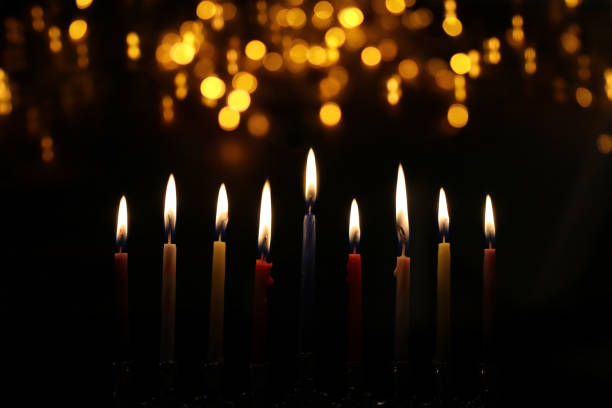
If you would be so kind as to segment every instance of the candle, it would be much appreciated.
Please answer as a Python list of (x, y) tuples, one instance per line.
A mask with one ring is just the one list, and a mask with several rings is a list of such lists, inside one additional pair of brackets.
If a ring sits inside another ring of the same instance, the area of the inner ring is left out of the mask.
[(398, 361), (407, 361), (409, 356), (408, 350), (410, 311), (410, 258), (405, 255), (409, 240), (409, 227), (407, 199), (405, 180), (403, 169), (400, 163), (398, 170), (396, 193), (396, 224), (399, 243), (401, 247), (401, 254), (397, 258), (397, 262), (394, 274), (396, 281), (395, 320), (395, 359)]
[(219, 239), (213, 243), (213, 249), (212, 272), (211, 283), (210, 310), (208, 352), (208, 361), (218, 363), (223, 362), (223, 341), (224, 319), (225, 270), (226, 244), (222, 240), (228, 221), (228, 200), (225, 185), (221, 183), (218, 196), (216, 218), (216, 231)]
[(316, 221), (312, 208), (315, 202), (317, 193), (317, 175), (315, 158), (313, 150), (311, 148), (308, 154), (306, 167), (305, 182), (305, 198), (307, 206), (307, 212), (304, 217), (303, 226), (303, 240), (301, 270), (300, 288), (299, 335), (299, 352), (312, 352), (313, 347), (314, 317), (314, 302), (315, 268), (316, 228)]
[(161, 326), (160, 359), (163, 362), (174, 362), (175, 314), (176, 276), (176, 245), (172, 243), (172, 237), (175, 231), (176, 219), (176, 189), (173, 175), (171, 174), (169, 178), (166, 190), (164, 216), (165, 231), (167, 235), (167, 242), (163, 248), (162, 290), (162, 307)]
[(483, 273), (483, 296), (482, 300), (483, 320), (483, 335), (484, 357), (486, 362), (490, 358), (491, 352), (495, 305), (495, 285), (496, 263), (496, 251), (493, 247), (495, 239), (495, 225), (491, 197), (487, 194), (485, 209), (485, 236), (489, 246), (484, 250)]
[(127, 358), (129, 343), (129, 317), (128, 294), (128, 255), (124, 250), (127, 239), (127, 207), (125, 195), (120, 200), (117, 225), (116, 239), (116, 243), (118, 250), (114, 257), (116, 282), (116, 299), (118, 351), (118, 357), (123, 360)]
[(435, 361), (448, 363), (450, 358), (450, 334), (451, 330), (450, 307), (451, 278), (450, 257), (450, 243), (446, 242), (449, 230), (449, 219), (445, 191), (441, 188), (440, 190), (438, 214), (438, 224), (442, 242), (438, 246), (437, 283), (437, 303), (436, 336), (436, 348)]
[(357, 203), (353, 198), (350, 211), (349, 226), (349, 241), (352, 249), (352, 253), (348, 255), (347, 271), (348, 297), (348, 360), (352, 362), (359, 362), (362, 358), (362, 273), (361, 257), (357, 252), (360, 239), (359, 213)]
[(274, 283), (270, 275), (271, 271), (272, 263), (266, 262), (270, 252), (271, 230), (271, 201), (270, 186), (268, 181), (265, 182), (262, 193), (260, 212), (260, 218), (258, 240), (258, 245), (260, 254), (260, 258), (256, 260), (254, 286), (253, 309), (253, 339), (252, 362), (257, 363), (262, 363), (265, 359), (265, 350), (267, 303), (267, 288)]

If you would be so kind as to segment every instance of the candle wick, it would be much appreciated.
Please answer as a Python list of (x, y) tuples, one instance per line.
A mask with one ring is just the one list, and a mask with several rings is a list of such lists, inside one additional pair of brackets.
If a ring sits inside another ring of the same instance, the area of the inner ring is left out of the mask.
[(489, 249), (490, 249), (494, 248), (492, 246), (492, 240), (489, 240)]
[(171, 231), (169, 231), (168, 234), (168, 244), (171, 244)]
[(445, 243), (446, 242), (445, 238), (445, 234), (443, 234), (442, 239), (442, 243)]
[(221, 241), (222, 235), (221, 231), (220, 233), (219, 231), (218, 240), (219, 241)]
[(122, 253), (122, 247), (120, 244), (119, 249), (119, 253)]
[(402, 250), (401, 255), (404, 256), (405, 256), (405, 252), (406, 246), (405, 238), (403, 239), (402, 240)]
[(356, 246), (353, 246), (353, 254), (356, 254)]
[(308, 213), (310, 214), (312, 211), (312, 203), (309, 203), (308, 208)]

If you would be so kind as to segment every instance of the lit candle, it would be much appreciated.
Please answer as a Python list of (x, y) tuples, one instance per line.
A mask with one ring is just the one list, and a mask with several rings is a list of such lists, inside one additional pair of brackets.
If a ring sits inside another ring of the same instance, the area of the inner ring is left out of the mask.
[(221, 184), (219, 191), (218, 198), (216, 216), (216, 231), (219, 239), (213, 243), (213, 252), (211, 286), (209, 334), (208, 351), (208, 362), (223, 362), (224, 307), (225, 271), (226, 243), (221, 240), (228, 223), (228, 200), (225, 185)]
[(271, 238), (271, 201), (270, 186), (267, 180), (262, 192), (258, 240), (258, 245), (260, 254), (260, 258), (256, 260), (254, 286), (253, 309), (253, 339), (252, 362), (257, 363), (262, 363), (265, 359), (265, 346), (267, 314), (267, 288), (274, 283), (270, 275), (272, 264), (266, 261), (269, 255)]
[(172, 173), (169, 178), (166, 190), (165, 200), (164, 219), (165, 231), (167, 235), (167, 242), (163, 248), (162, 290), (162, 307), (161, 326), (160, 359), (163, 362), (174, 362), (175, 317), (176, 277), (176, 245), (172, 243), (172, 238), (175, 230), (176, 222), (176, 190), (175, 181)]
[(353, 198), (350, 211), (349, 226), (349, 240), (352, 251), (348, 257), (347, 270), (348, 298), (348, 360), (352, 362), (359, 362), (362, 358), (362, 272), (361, 258), (357, 251), (360, 239), (360, 234), (359, 213), (357, 203)]
[(118, 345), (118, 356), (121, 360), (127, 358), (129, 343), (129, 316), (128, 293), (128, 254), (124, 250), (127, 239), (127, 206), (125, 196), (122, 196), (120, 202), (118, 216), (116, 238), (116, 243), (118, 250), (114, 257), (116, 281), (116, 301)]
[(435, 361), (448, 363), (450, 356), (450, 334), (451, 330), (450, 307), (451, 280), (450, 255), (450, 243), (446, 242), (449, 231), (449, 218), (445, 192), (441, 187), (440, 192), (438, 214), (438, 224), (442, 242), (438, 246), (437, 283), (437, 314), (436, 337), (436, 350)]
[(489, 360), (491, 352), (491, 342), (493, 330), (495, 302), (495, 285), (496, 263), (496, 251), (493, 247), (495, 239), (495, 224), (491, 199), (489, 195), (486, 196), (485, 220), (484, 225), (486, 239), (489, 247), (484, 250), (483, 273), (483, 336), (484, 354), (485, 362)]
[(305, 198), (308, 209), (303, 222), (303, 241), (300, 285), (301, 289), (299, 320), (299, 352), (312, 352), (313, 348), (314, 314), (315, 260), (316, 236), (316, 221), (312, 208), (315, 202), (317, 194), (317, 175), (315, 158), (313, 150), (311, 148), (308, 154), (306, 167), (305, 182)]
[(408, 350), (410, 311), (410, 258), (405, 255), (409, 240), (409, 227), (407, 199), (405, 179), (403, 169), (400, 163), (398, 170), (396, 193), (396, 224), (399, 243), (401, 247), (401, 254), (397, 258), (397, 264), (394, 273), (396, 280), (395, 323), (395, 359), (398, 361), (407, 361), (409, 356)]

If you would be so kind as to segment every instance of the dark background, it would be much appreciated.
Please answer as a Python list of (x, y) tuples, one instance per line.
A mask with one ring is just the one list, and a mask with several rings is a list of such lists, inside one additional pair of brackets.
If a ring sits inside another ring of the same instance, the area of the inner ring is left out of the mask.
[[(439, 31), (441, 2), (422, 2), (434, 9), (434, 25), (409, 38), (407, 48), (416, 55), (447, 59), (458, 50), (479, 47), (484, 36), (503, 35), (513, 13), (520, 11), (528, 22), (525, 35), (537, 45), (539, 71), (530, 79), (521, 74), (521, 60), (504, 44), (500, 66), (484, 66), (481, 78), (468, 81), (469, 125), (452, 132), (444, 122), (451, 96), (436, 91), (426, 76), (405, 92), (397, 108), (385, 104), (382, 81), (395, 67), (385, 64), (375, 73), (362, 71), (357, 53), (344, 61), (352, 76), (341, 102), (344, 117), (337, 129), (323, 129), (317, 120), (316, 72), (301, 78), (257, 72), (260, 83), (252, 103), (268, 112), (272, 130), (265, 139), (250, 138), (243, 124), (231, 134), (218, 129), (216, 111), (201, 106), (195, 78), (186, 101), (175, 101), (175, 123), (161, 124), (160, 96), (173, 92), (172, 74), (162, 73), (152, 56), (160, 33), (194, 16), (196, 2), (146, 1), (100, 3), (78, 14), (72, 2), (43, 2), (57, 13), (49, 15), (64, 30), (75, 15), (87, 15), (91, 65), (85, 70), (76, 69), (74, 50), (55, 56), (47, 52), (47, 39), (28, 29), (29, 1), (1, 5), (2, 15), (25, 20), (27, 44), (19, 55), (4, 42), (3, 67), (21, 55), (26, 66), (8, 73), (18, 87), (11, 116), (0, 118), (0, 178), (6, 219), (3, 285), (5, 350), (13, 380), (27, 398), (70, 400), (75, 396), (88, 396), (91, 404), (110, 400), (113, 353), (113, 257), (117, 206), (122, 193), (128, 197), (130, 296), (134, 356), (139, 390), (145, 396), (155, 378), (158, 354), (164, 190), (170, 171), (177, 180), (177, 355), (181, 374), (180, 391), (190, 396), (197, 387), (197, 373), (206, 350), (211, 256), (218, 185), (227, 183), (230, 219), (227, 233), (226, 362), (232, 374), (228, 393), (235, 395), (247, 389), (253, 270), (255, 261), (260, 193), (265, 178), (270, 178), (273, 210), (272, 258), (275, 283), (269, 291), (269, 355), (275, 392), (280, 396), (293, 385), (297, 334), (297, 316), (305, 157), (310, 146), (315, 149), (319, 175), (317, 214), (317, 379), (319, 388), (338, 397), (343, 391), (346, 348), (346, 300), (345, 267), (348, 248), (348, 216), (351, 198), (356, 197), (360, 205), (366, 383), (378, 399), (388, 398), (392, 390), (394, 268), (397, 249), (394, 221), (396, 166), (402, 162), (407, 180), (411, 234), (414, 365), (420, 394), (428, 394), (434, 342), (435, 282), (438, 189), (444, 185), (448, 198), (452, 252), (453, 363), (457, 393), (467, 397), (476, 393), (480, 346), (480, 316), (484, 195), (492, 194), (496, 220), (498, 328), (496, 345), (501, 399), (508, 405), (534, 402), (587, 401), (603, 395), (612, 380), (610, 329), (612, 160), (595, 149), (598, 134), (611, 132), (611, 103), (604, 98), (600, 68), (610, 64), (610, 3), (591, 1), (559, 24), (547, 19), (552, 2), (459, 2), (465, 34), (451, 41)], [(558, 34), (571, 21), (581, 23), (583, 51), (592, 55), (594, 106), (584, 110), (574, 102), (575, 61), (560, 54)], [(27, 133), (27, 107), (38, 106), (43, 129), (54, 138), (55, 159), (50, 163), (40, 161), (40, 136)], [(143, 58), (136, 64), (126, 63), (124, 35), (132, 29), (141, 33)], [(551, 79), (559, 75), (569, 81), (569, 103), (553, 103)], [(249, 39), (252, 26), (229, 26)], [(253, 12), (254, 5), (240, 7), (239, 13)]]

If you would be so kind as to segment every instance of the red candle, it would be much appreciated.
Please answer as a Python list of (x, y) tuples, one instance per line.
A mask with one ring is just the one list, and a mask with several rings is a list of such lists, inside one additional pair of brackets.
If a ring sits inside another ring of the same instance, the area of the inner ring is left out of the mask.
[(160, 341), (160, 361), (165, 362), (169, 362), (174, 361), (175, 321), (176, 279), (176, 245), (172, 243), (172, 236), (175, 228), (176, 220), (176, 189), (173, 175), (171, 174), (168, 182), (166, 191), (164, 216), (165, 224), (168, 240), (163, 249), (162, 292), (161, 340)]
[(270, 251), (271, 231), (271, 201), (270, 186), (268, 181), (266, 181), (262, 193), (258, 242), (260, 253), (260, 259), (256, 260), (254, 285), (253, 308), (253, 317), (252, 362), (257, 363), (265, 362), (266, 329), (267, 319), (267, 288), (274, 283), (270, 275), (272, 266), (266, 259)]
[(121, 197), (119, 208), (117, 227), (116, 240), (118, 251), (114, 257), (115, 267), (117, 327), (118, 349), (118, 356), (121, 360), (127, 358), (129, 343), (129, 317), (128, 294), (128, 255), (124, 250), (127, 238), (127, 208), (125, 195)]
[(353, 199), (350, 212), (349, 231), (349, 240), (353, 253), (349, 254), (347, 266), (348, 302), (348, 360), (352, 362), (358, 362), (362, 360), (362, 272), (361, 258), (357, 251), (360, 239), (360, 234), (359, 215), (357, 203), (355, 199)]
[(486, 196), (485, 223), (485, 234), (489, 247), (484, 250), (483, 273), (483, 296), (482, 300), (483, 322), (483, 337), (484, 357), (486, 361), (490, 358), (493, 332), (495, 305), (495, 285), (496, 263), (496, 251), (493, 247), (495, 236), (495, 226), (491, 199), (489, 195)]

